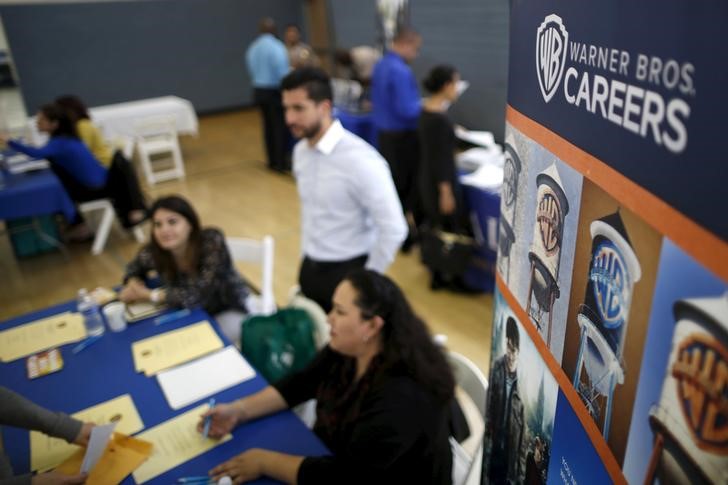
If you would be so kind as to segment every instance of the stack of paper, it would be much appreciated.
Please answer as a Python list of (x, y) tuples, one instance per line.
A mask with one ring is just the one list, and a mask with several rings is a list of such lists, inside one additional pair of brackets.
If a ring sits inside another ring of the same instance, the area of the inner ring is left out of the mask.
[(86, 331), (82, 316), (77, 313), (67, 312), (25, 324), (0, 332), (0, 360), (7, 362), (71, 342), (79, 341), (86, 337)]
[(233, 435), (229, 434), (219, 440), (204, 438), (197, 430), (197, 425), (200, 419), (200, 415), (208, 410), (208, 405), (202, 405), (156, 426), (135, 437), (153, 443), (153, 452), (150, 458), (132, 474), (137, 484), (141, 484), (231, 439)]
[[(130, 395), (126, 394), (103, 403), (88, 408), (73, 414), (74, 418), (86, 422), (92, 422), (97, 424), (116, 423), (117, 427), (116, 431), (128, 435), (133, 434), (142, 430), (144, 425)], [(53, 468), (74, 454), (78, 447), (58, 438), (53, 438), (36, 431), (31, 431), (30, 436), (31, 460), (31, 470), (42, 472)]]
[(456, 126), (455, 130), (455, 134), (458, 138), (467, 142), (487, 148), (495, 144), (494, 138), (492, 133), (487, 131), (476, 131), (468, 130), (460, 126)]
[(171, 408), (177, 410), (199, 400), (254, 377), (256, 373), (235, 347), (229, 346), (222, 350), (184, 365), (159, 373), (157, 379)]
[(503, 168), (496, 165), (484, 165), (476, 171), (470, 174), (460, 177), (460, 180), (462, 184), (468, 185), (488, 190), (499, 190), (502, 184), (504, 175)]
[(476, 170), (485, 165), (493, 165), (502, 167), (505, 160), (501, 149), (498, 145), (494, 145), (488, 148), (481, 148), (475, 147), (464, 151), (456, 155), (456, 163), (459, 168), (472, 171)]
[(170, 368), (222, 348), (222, 341), (207, 321), (202, 321), (198, 323), (132, 343), (132, 351), (136, 372), (143, 372), (148, 376), (153, 376), (162, 370)]

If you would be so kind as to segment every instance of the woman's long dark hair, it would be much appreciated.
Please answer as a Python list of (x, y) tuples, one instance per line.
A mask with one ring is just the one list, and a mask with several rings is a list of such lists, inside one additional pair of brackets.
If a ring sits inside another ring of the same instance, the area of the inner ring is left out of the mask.
[(391, 371), (411, 376), (414, 380), (429, 390), (440, 400), (444, 402), (453, 398), (455, 381), (452, 371), (442, 350), (435, 344), (425, 323), (415, 314), (399, 287), (388, 277), (369, 270), (355, 270), (347, 275), (345, 279), (352, 285), (357, 294), (355, 303), (360, 310), (363, 318), (381, 317), (385, 322), (381, 330), (382, 340), (382, 351), (379, 372)]
[[(160, 198), (153, 203), (149, 213), (153, 219), (154, 215), (158, 209), (164, 209), (178, 214), (185, 218), (192, 228), (189, 237), (186, 257), (191, 264), (192, 271), (196, 271), (199, 262), (201, 241), (201, 228), (198, 215), (190, 203), (185, 199), (179, 196), (174, 195)], [(154, 232), (152, 232), (151, 240), (149, 244), (156, 269), (165, 280), (169, 281), (173, 281), (179, 273), (179, 269), (171, 252), (160, 247), (154, 236)]]
[(79, 97), (74, 95), (64, 95), (56, 98), (55, 103), (65, 109), (71, 119), (75, 122), (81, 119), (90, 119), (87, 107)]
[(69, 116), (65, 109), (54, 103), (41, 106), (39, 110), (49, 121), (58, 123), (56, 127), (50, 134), (51, 137), (66, 136), (76, 138), (78, 138), (75, 123)]

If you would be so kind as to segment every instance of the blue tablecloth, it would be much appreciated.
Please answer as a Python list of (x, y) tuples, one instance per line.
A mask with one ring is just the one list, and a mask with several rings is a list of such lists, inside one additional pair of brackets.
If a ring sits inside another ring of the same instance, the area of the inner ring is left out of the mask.
[(500, 195), (496, 192), (475, 187), (470, 185), (462, 184), (463, 192), (466, 204), (470, 211), (474, 234), (479, 244), (477, 248), (473, 264), (469, 267), (464, 276), (464, 280), (470, 286), (485, 291), (492, 291), (495, 284), (495, 267), (497, 256), (497, 248), (498, 226), (500, 211)]
[(334, 110), (333, 116), (339, 119), (343, 127), (357, 135), (369, 143), (376, 148), (377, 146), (377, 131), (374, 125), (371, 112), (359, 113), (353, 113), (337, 107)]
[[(150, 428), (203, 403), (205, 399), (174, 412), (170, 408), (155, 378), (135, 372), (131, 348), (132, 342), (203, 320), (209, 320), (224, 342), (228, 344), (215, 322), (203, 310), (195, 310), (189, 316), (156, 327), (150, 319), (130, 324), (125, 331), (118, 333), (106, 332), (100, 341), (76, 355), (71, 353), (72, 344), (61, 347), (64, 364), (62, 371), (33, 380), (27, 379), (24, 358), (10, 363), (0, 363), (0, 384), (9, 388), (50, 409), (63, 411), (70, 414), (127, 393), (131, 395), (146, 429)], [(204, 475), (214, 466), (250, 448), (258, 447), (299, 455), (318, 456), (330, 453), (317, 437), (289, 410), (239, 426), (233, 433), (233, 439), (161, 475), (147, 483), (154, 484), (171, 484), (179, 477)], [(3, 427), (5, 447), (17, 474), (29, 470), (29, 433), (25, 430)], [(268, 384), (257, 374), (255, 378), (214, 395), (218, 402), (227, 402), (254, 393)], [(75, 303), (69, 302), (0, 323), (0, 329), (4, 329), (75, 308)], [(264, 478), (253, 483), (270, 484), (279, 482)], [(123, 484), (134, 484), (133, 477), (127, 477)]]
[(57, 177), (49, 168), (39, 171), (17, 174), (4, 173), (4, 187), (0, 189), (0, 220), (8, 220), (57, 213), (63, 213), (67, 220), (72, 220), (76, 213), (75, 206)]

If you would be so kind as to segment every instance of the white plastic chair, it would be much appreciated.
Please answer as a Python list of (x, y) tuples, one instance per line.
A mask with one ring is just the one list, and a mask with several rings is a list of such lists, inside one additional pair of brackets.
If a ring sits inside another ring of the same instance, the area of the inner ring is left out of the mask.
[[(165, 116), (144, 118), (134, 124), (136, 148), (141, 166), (148, 184), (153, 185), (159, 182), (174, 179), (185, 179), (185, 170), (176, 129), (176, 122), (173, 117)], [(169, 166), (159, 170), (155, 170), (154, 166), (163, 163)], [(167, 154), (164, 158), (155, 158)]]
[[(101, 213), (100, 221), (96, 229), (91, 251), (92, 255), (98, 255), (104, 250), (115, 216), (113, 207), (109, 199), (99, 199), (79, 204), (78, 208), (81, 213), (90, 213), (100, 211)], [(140, 243), (145, 242), (146, 238), (144, 233), (140, 225), (135, 225), (132, 230), (135, 240)]]
[(466, 440), (459, 444), (451, 440), (451, 444), (453, 448), (453, 485), (475, 485), (480, 483), (481, 479), (485, 411), (488, 382), (486, 377), (474, 363), (461, 354), (454, 352), (448, 352), (447, 356), (454, 373), (457, 385), (456, 390), (456, 397), (466, 418), (470, 431), (470, 435)]
[(259, 303), (255, 309), (251, 309), (257, 314), (270, 315), (276, 311), (275, 299), (273, 289), (274, 249), (274, 237), (267, 235), (260, 240), (249, 238), (244, 238), (230, 237), (226, 238), (227, 247), (233, 260), (237, 262), (259, 263), (261, 266), (261, 278)]

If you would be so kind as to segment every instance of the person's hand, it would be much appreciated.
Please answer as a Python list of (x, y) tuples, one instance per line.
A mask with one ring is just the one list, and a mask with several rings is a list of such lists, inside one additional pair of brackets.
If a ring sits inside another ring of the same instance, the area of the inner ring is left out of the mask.
[(119, 294), (119, 299), (123, 302), (127, 303), (142, 300), (146, 300), (150, 299), (150, 291), (139, 278), (130, 278)]
[(211, 409), (201, 415), (201, 419), (197, 425), (197, 429), (201, 434), (204, 429), (204, 422), (206, 417), (211, 416), (210, 426), (208, 436), (212, 438), (220, 438), (231, 432), (240, 420), (238, 407), (233, 403), (223, 403), (215, 406)]
[(254, 448), (240, 454), (210, 470), (210, 474), (215, 482), (225, 476), (229, 476), (234, 485), (240, 484), (260, 478), (263, 473), (263, 467), (262, 463), (267, 450), (258, 449)]
[(79, 433), (74, 440), (73, 443), (82, 446), (87, 446), (91, 435), (91, 431), (95, 425), (94, 423), (87, 422), (83, 424)]
[(455, 213), (456, 203), (455, 198), (451, 189), (448, 184), (448, 188), (444, 190), (442, 188), (439, 192), (439, 205), (440, 213), (444, 215), (449, 215)]
[(32, 485), (73, 485), (86, 483), (85, 482), (88, 476), (87, 474), (65, 475), (54, 471), (41, 474), (32, 477), (31, 482)]
[(0, 133), (0, 145), (6, 145), (10, 138), (6, 133)]

